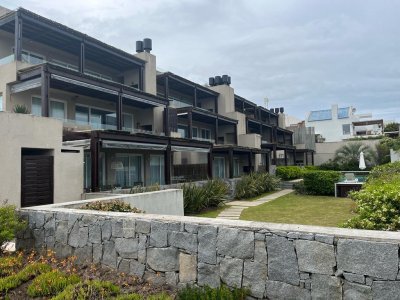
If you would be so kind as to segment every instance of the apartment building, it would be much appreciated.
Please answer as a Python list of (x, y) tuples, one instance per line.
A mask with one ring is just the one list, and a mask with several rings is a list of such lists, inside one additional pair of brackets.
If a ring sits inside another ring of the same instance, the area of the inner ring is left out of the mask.
[(125, 52), (63, 25), (20, 7), (15, 12), (0, 8), (0, 110), (11, 112), (22, 106), (33, 116), (55, 119), (62, 123), (63, 147), (85, 149), (81, 165), (83, 175), (83, 185), (86, 191), (106, 190), (117, 187), (131, 187), (136, 185), (167, 184), (217, 177), (222, 178), (233, 178), (252, 171), (265, 170), (276, 164), (293, 164), (296, 150), (293, 144), (291, 131), (280, 127), (278, 121), (279, 115), (235, 94), (228, 76), (215, 76), (209, 86), (202, 86), (169, 72), (157, 73), (156, 58), (151, 52), (152, 44), (150, 38), (137, 42), (135, 54)]

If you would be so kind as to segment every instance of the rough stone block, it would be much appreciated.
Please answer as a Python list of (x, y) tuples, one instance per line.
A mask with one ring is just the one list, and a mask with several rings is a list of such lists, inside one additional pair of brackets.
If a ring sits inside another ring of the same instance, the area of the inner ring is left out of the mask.
[(112, 232), (111, 223), (111, 221), (109, 220), (105, 220), (101, 227), (102, 241), (106, 241), (110, 240)]
[(263, 298), (265, 291), (265, 285), (267, 278), (267, 265), (262, 263), (256, 262), (246, 261), (244, 262), (243, 281), (243, 287), (249, 288), (252, 296), (259, 298)]
[(146, 254), (146, 250), (139, 250), (138, 253), (138, 262), (143, 263), (144, 263), (145, 265), (147, 256)]
[(40, 247), (44, 246), (45, 237), (44, 233), (44, 229), (43, 228), (41, 229), (34, 229), (33, 231), (33, 235), (35, 243), (35, 248), (42, 248)]
[(145, 264), (139, 263), (139, 262), (135, 260), (131, 260), (130, 263), (130, 271), (129, 273), (137, 276), (141, 278), (144, 275), (146, 267)]
[(56, 257), (60, 258), (64, 258), (72, 255), (73, 251), (73, 249), (71, 246), (56, 242), (54, 248)]
[(56, 224), (55, 238), (56, 242), (62, 243), (63, 244), (67, 244), (68, 242), (68, 226), (67, 221), (61, 221)]
[(88, 241), (91, 243), (97, 244), (101, 243), (101, 227), (97, 225), (92, 225), (87, 228), (89, 228), (88, 235)]
[(314, 241), (300, 240), (296, 240), (295, 243), (298, 260), (299, 270), (303, 272), (315, 273), (320, 274), (333, 275), (336, 264), (335, 254), (333, 245), (330, 245)]
[(122, 238), (116, 238), (115, 241), (115, 248), (119, 256), (123, 258), (133, 258), (137, 259), (138, 255), (138, 239)]
[(371, 288), (372, 287), (363, 285), (346, 282), (345, 282), (343, 286), (343, 299), (346, 300), (357, 300), (361, 299), (366, 300), (372, 300), (372, 293)]
[(80, 228), (79, 229), (79, 236), (78, 247), (84, 247), (88, 242), (88, 227), (82, 227)]
[(197, 256), (188, 254), (180, 253), (179, 256), (179, 281), (180, 283), (184, 283), (195, 282), (197, 277)]
[(268, 261), (267, 256), (266, 246), (264, 241), (262, 240), (257, 240), (256, 239), (255, 244), (254, 261), (257, 262), (267, 264)]
[(374, 281), (372, 284), (372, 299), (376, 300), (385, 299), (385, 300), (400, 299), (400, 281)]
[(337, 246), (337, 268), (347, 272), (363, 275), (368, 275), (383, 279), (395, 280), (398, 272), (398, 245), (394, 244), (378, 242), (355, 240), (339, 239)]
[(222, 281), (226, 284), (231, 287), (241, 287), (242, 282), (243, 266), (243, 260), (236, 258), (224, 258), (221, 260), (220, 267), (220, 276)]
[(163, 274), (157, 273), (150, 271), (145, 271), (144, 274), (143, 279), (146, 281), (150, 282), (150, 284), (156, 287), (160, 287), (164, 285), (166, 282), (165, 276)]
[(100, 263), (102, 258), (103, 246), (100, 244), (92, 244), (93, 250), (93, 263)]
[(298, 238), (300, 239), (307, 240), (314, 240), (314, 234), (312, 233), (300, 233)]
[(178, 273), (174, 272), (166, 272), (165, 276), (166, 278), (166, 284), (170, 285), (171, 286), (176, 286), (178, 283)]
[(300, 273), (300, 278), (301, 280), (305, 280), (310, 278), (310, 274), (308, 273)]
[(135, 236), (135, 220), (133, 219), (124, 219), (123, 222), (123, 237), (128, 238), (134, 238)]
[(117, 258), (117, 254), (115, 250), (115, 246), (114, 242), (110, 241), (106, 241), (103, 245), (102, 264), (111, 267), (115, 269), (116, 267)]
[(319, 234), (315, 234), (315, 239), (316, 241), (328, 244), (333, 245), (334, 241), (334, 236), (325, 235)]
[(73, 247), (75, 247), (75, 248), (79, 246), (80, 232), (80, 228), (78, 222), (75, 222), (70, 232), (68, 239), (68, 244)]
[(240, 230), (231, 228), (220, 228), (218, 234), (217, 242), (218, 254), (223, 255), (239, 258), (245, 259), (246, 258), (254, 258), (254, 232), (244, 231)]
[(30, 228), (35, 228), (39, 229), (43, 227), (45, 222), (45, 217), (44, 213), (40, 212), (37, 212), (33, 213), (31, 218), (28, 220), (34, 224), (34, 225), (35, 226)]
[(147, 263), (149, 267), (155, 271), (167, 272), (168, 271), (179, 271), (178, 250), (175, 248), (149, 248), (147, 251)]
[(201, 286), (209, 286), (213, 288), (216, 288), (220, 286), (220, 281), (219, 266), (202, 263), (198, 263), (198, 285)]
[(201, 225), (198, 229), (198, 261), (204, 263), (212, 264), (216, 264), (217, 261), (216, 256), (217, 232), (217, 227), (211, 226), (205, 226)]
[(312, 274), (311, 289), (311, 293), (312, 299), (341, 299), (342, 295), (342, 286), (341, 281), (339, 278), (332, 276), (316, 274)]
[(157, 247), (166, 247), (168, 243), (168, 225), (167, 223), (155, 222), (151, 222), (150, 244), (150, 246)]
[(169, 245), (189, 252), (190, 253), (196, 253), (197, 251), (197, 236), (198, 235), (184, 232), (177, 232), (173, 231), (175, 232), (169, 232)]
[(44, 226), (45, 234), (45, 236), (54, 236), (55, 234), (55, 218), (51, 218), (47, 220)]
[(186, 223), (184, 226), (186, 232), (193, 233), (198, 233), (199, 224), (198, 226), (198, 224)]
[(364, 284), (365, 282), (365, 276), (357, 274), (350, 273), (344, 272), (343, 275), (346, 280), (352, 282)]
[(299, 273), (298, 264), (293, 242), (287, 240), (286, 238), (274, 236), (267, 236), (266, 241), (268, 257), (268, 278), (272, 281), (280, 281), (295, 285), (299, 285)]
[(112, 233), (112, 237), (116, 238), (119, 237), (123, 237), (124, 234), (123, 229), (123, 222), (119, 220), (113, 220), (111, 221)]
[(126, 259), (121, 259), (118, 265), (118, 271), (121, 272), (126, 273), (124, 274), (129, 274), (130, 270), (130, 260)]
[(151, 228), (151, 224), (150, 221), (144, 220), (136, 220), (136, 228), (135, 226), (136, 232), (141, 233), (146, 233), (144, 234), (150, 233)]
[(176, 232), (182, 231), (184, 231), (180, 229), (183, 229), (184, 225), (180, 222), (170, 222), (168, 225), (168, 231), (178, 231)]
[(93, 258), (92, 251), (92, 245), (87, 245), (85, 246), (80, 248), (76, 248), (74, 252), (74, 254), (77, 258), (77, 262), (83, 264), (89, 264), (91, 263)]
[(285, 283), (276, 281), (266, 280), (266, 294), (267, 298), (271, 300), (292, 299), (307, 300), (311, 299), (311, 295), (309, 289), (302, 288)]

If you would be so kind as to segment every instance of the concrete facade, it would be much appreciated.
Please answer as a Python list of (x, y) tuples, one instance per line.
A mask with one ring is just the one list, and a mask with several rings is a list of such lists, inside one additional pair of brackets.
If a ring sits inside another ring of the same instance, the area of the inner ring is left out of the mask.
[(54, 203), (58, 203), (80, 199), (83, 188), (83, 150), (72, 149), (75, 152), (61, 152), (61, 150), (72, 150), (67, 147), (62, 147), (62, 132), (63, 126), (61, 121), (49, 118), (36, 117), (31, 115), (9, 113), (7, 112), (0, 112), (0, 134), (2, 141), (2, 153), (0, 157), (1, 172), (0, 173), (0, 200), (8, 200), (8, 203), (20, 207), (21, 203), (21, 157), (22, 149), (36, 149), (47, 150), (54, 158)]
[(36, 207), (21, 210), (21, 215), (28, 220), (29, 229), (17, 238), (17, 248), (54, 249), (61, 258), (75, 254), (80, 262), (97, 263), (150, 280), (154, 280), (174, 286), (198, 285), (216, 287), (223, 284), (233, 287), (245, 287), (250, 289), (251, 296), (256, 299), (396, 299), (400, 292), (399, 261), (399, 233), (283, 224), (277, 224), (198, 218), (124, 213), (98, 212), (63, 208)]

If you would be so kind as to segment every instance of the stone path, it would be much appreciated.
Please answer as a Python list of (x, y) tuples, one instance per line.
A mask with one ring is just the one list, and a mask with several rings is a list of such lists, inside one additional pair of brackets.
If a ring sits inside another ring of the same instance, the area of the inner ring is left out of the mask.
[(242, 211), (247, 208), (257, 206), (262, 204), (276, 199), (280, 197), (290, 193), (294, 191), (291, 189), (284, 189), (277, 192), (263, 197), (257, 200), (253, 201), (232, 201), (227, 204), (231, 206), (232, 207), (227, 208), (220, 213), (217, 217), (217, 219), (224, 219), (239, 220)]

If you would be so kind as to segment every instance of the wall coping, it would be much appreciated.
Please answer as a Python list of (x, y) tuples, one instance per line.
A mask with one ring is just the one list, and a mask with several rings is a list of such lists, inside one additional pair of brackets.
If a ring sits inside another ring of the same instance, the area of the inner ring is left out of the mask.
[[(343, 228), (290, 224), (270, 223), (262, 222), (235, 220), (215, 219), (198, 217), (165, 215), (147, 214), (128, 213), (120, 212), (107, 212), (59, 207), (67, 203), (55, 204), (23, 208), (19, 209), (19, 211), (28, 213), (37, 211), (44, 212), (50, 212), (71, 213), (83, 215), (95, 215), (113, 218), (133, 218), (137, 220), (141, 220), (167, 222), (183, 222), (187, 224), (219, 226), (226, 226), (237, 229), (277, 233), (275, 234), (293, 232), (327, 235), (333, 236), (337, 238), (346, 238), (362, 240), (386, 242), (400, 244), (400, 232), (379, 231), (371, 230), (349, 229)], [(91, 200), (83, 200), (88, 203)]]

